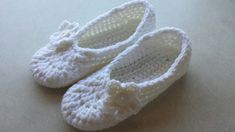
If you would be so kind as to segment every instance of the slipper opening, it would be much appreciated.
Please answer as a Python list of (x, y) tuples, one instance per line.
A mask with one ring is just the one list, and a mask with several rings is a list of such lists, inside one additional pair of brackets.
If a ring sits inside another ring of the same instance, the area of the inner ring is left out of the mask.
[(154, 34), (154, 35), (140, 41), (140, 45), (136, 48), (128, 53), (126, 57), (121, 59), (118, 64), (113, 67), (110, 75), (111, 79), (113, 79), (117, 80), (121, 82), (131, 82), (140, 83), (154, 79), (159, 77), (165, 73), (171, 66), (175, 61), (176, 57), (177, 58), (181, 51), (182, 43), (182, 36), (176, 31), (167, 30)]
[(80, 37), (79, 42), (79, 46), (85, 48), (92, 48), (96, 49), (103, 48), (109, 46), (114, 45), (118, 42), (124, 41), (134, 34), (144, 15), (147, 6), (142, 3), (136, 3), (128, 6), (124, 6), (124, 8), (118, 8), (118, 10), (113, 10), (110, 15), (106, 15), (97, 21)]

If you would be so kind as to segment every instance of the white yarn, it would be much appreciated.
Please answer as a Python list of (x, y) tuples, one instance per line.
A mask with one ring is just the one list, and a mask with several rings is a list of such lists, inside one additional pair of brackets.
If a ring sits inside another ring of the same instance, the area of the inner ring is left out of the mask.
[(136, 44), (128, 48), (119, 55), (109, 64), (97, 72), (83, 80), (80, 81), (71, 87), (65, 94), (62, 101), (61, 109), (64, 119), (70, 124), (78, 129), (90, 131), (91, 130), (101, 130), (115, 125), (121, 121), (136, 113), (148, 103), (164, 91), (174, 82), (185, 74), (191, 57), (191, 48), (189, 39), (181, 29), (173, 28), (162, 28), (162, 29), (154, 31), (145, 35), (138, 40)]
[(53, 88), (57, 88), (64, 87), (70, 85), (85, 76), (95, 71), (111, 61), (115, 57), (127, 47), (135, 43), (138, 38), (144, 34), (151, 31), (155, 28), (155, 15), (151, 5), (146, 1), (133, 1), (124, 4), (118, 7), (114, 8), (110, 11), (98, 17), (81, 28), (79, 28), (79, 24), (75, 22), (71, 23), (65, 20), (59, 27), (59, 31), (55, 33), (51, 36), (48, 44), (44, 47), (39, 50), (33, 55), (31, 63), (31, 68), (33, 75), (34, 79), (40, 84), (47, 87)]

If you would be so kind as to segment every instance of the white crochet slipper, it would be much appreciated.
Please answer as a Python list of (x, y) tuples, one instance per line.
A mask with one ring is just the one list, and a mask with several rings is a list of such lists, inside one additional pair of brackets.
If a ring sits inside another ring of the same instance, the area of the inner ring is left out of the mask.
[(58, 88), (67, 86), (77, 81), (88, 74), (93, 72), (108, 63), (122, 51), (127, 47), (135, 43), (138, 38), (144, 34), (151, 31), (155, 29), (155, 15), (151, 5), (146, 1), (133, 1), (124, 4), (98, 17), (80, 29), (78, 23), (71, 23), (67, 21), (63, 22), (59, 28), (59, 31), (53, 34), (50, 38), (50, 42), (44, 47), (39, 50), (33, 55), (31, 63), (31, 68), (33, 75), (34, 79), (40, 84), (47, 87), (54, 88)]
[(118, 56), (107, 66), (85, 79), (72, 86), (65, 94), (62, 101), (61, 111), (65, 120), (73, 126), (82, 130), (99, 130), (113, 126), (123, 120), (134, 114), (135, 114), (149, 102), (155, 98), (164, 91), (174, 82), (185, 74), (190, 60), (191, 52), (191, 48), (189, 40), (185, 33), (182, 30), (174, 28), (163, 28), (161, 29), (147, 34), (140, 38), (140, 39), (137, 43), (126, 50)]

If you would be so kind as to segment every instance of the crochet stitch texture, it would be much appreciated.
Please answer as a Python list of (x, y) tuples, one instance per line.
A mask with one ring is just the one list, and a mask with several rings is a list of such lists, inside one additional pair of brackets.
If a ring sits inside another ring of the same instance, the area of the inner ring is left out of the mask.
[(189, 39), (181, 29), (173, 28), (169, 27), (154, 31), (143, 36), (135, 44), (124, 51), (119, 55), (109, 64), (97, 72), (73, 85), (64, 95), (61, 106), (61, 110), (64, 118), (68, 123), (77, 128), (83, 130), (101, 130), (115, 125), (132, 115), (137, 113), (148, 103), (157, 97), (161, 93), (167, 89), (170, 85), (185, 74), (191, 57), (191, 48)]
[(132, 1), (115, 8), (104, 14), (99, 16), (81, 28), (77, 22), (71, 23), (65, 20), (59, 27), (59, 31), (53, 34), (52, 35), (48, 44), (36, 52), (33, 56), (30, 64), (34, 79), (41, 85), (52, 88), (61, 88), (72, 84), (78, 80), (102, 67), (108, 63), (121, 52), (129, 46), (135, 43), (140, 36), (155, 29), (155, 15), (151, 5), (146, 1)]

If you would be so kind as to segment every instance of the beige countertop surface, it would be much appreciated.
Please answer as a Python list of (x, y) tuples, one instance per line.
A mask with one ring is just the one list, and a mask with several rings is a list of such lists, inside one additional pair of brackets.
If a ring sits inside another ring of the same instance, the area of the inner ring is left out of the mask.
[[(157, 23), (157, 28), (168, 26), (173, 26), (181, 28), (187, 32), (192, 41), (193, 53), (191, 63), (187, 75), (172, 85), (166, 92), (149, 104), (136, 115), (109, 129), (104, 131), (109, 132), (167, 132), (235, 132), (235, 0), (149, 0), (156, 7)], [(77, 21), (82, 25), (99, 15), (118, 5), (122, 4), (125, 0), (51, 0), (1, 0), (0, 5), (0, 132), (77, 132), (78, 130), (68, 125), (62, 118), (60, 110), (60, 103), (63, 95), (66, 89), (59, 90), (53, 89), (48, 89), (37, 85), (32, 78), (29, 68), (29, 61), (34, 52), (46, 44), (50, 35), (57, 30), (58, 25), (65, 19), (72, 21)]]

